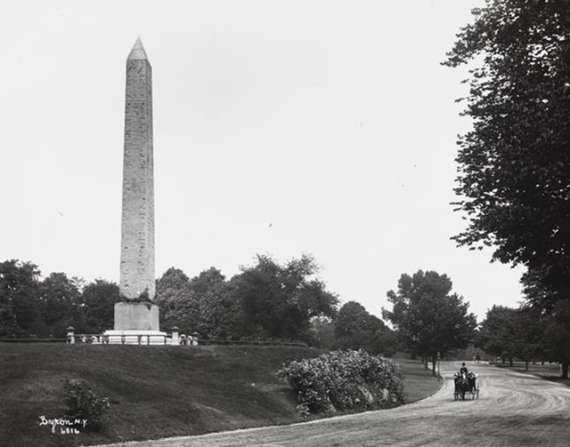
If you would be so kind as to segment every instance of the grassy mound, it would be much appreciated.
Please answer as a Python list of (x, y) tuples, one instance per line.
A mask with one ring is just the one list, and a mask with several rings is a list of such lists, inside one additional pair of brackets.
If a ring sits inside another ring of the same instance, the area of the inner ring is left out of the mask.
[[(292, 391), (274, 375), (286, 361), (317, 356), (321, 351), (308, 348), (285, 346), (227, 346), (177, 347), (112, 346), (45, 344), (0, 344), (0, 445), (37, 446), (71, 446), (196, 434), (230, 429), (296, 422), (302, 420), (295, 410), (296, 402)], [(39, 425), (40, 417), (59, 418), (64, 416), (63, 386), (66, 379), (80, 379), (88, 381), (100, 396), (108, 396), (111, 400), (111, 422), (103, 433), (83, 432), (79, 434), (51, 434), (49, 427)], [(432, 394), (439, 384), (418, 363), (399, 361), (409, 401)], [(409, 388), (405, 382), (408, 376), (413, 379)]]

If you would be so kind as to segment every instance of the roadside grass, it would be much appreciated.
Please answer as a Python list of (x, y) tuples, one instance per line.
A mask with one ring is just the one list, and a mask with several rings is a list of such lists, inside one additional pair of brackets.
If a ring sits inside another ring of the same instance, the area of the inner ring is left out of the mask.
[[(0, 446), (73, 446), (198, 434), (232, 429), (299, 422), (303, 419), (296, 413), (294, 393), (274, 375), (275, 371), (290, 360), (313, 357), (322, 352), (316, 349), (286, 346), (225, 346), (173, 347), (121, 346), (0, 343)], [(49, 427), (39, 425), (40, 417), (59, 418), (64, 417), (63, 386), (65, 379), (80, 379), (89, 381), (99, 396), (111, 398), (110, 422), (103, 432), (83, 432), (77, 435), (52, 434)], [(418, 361), (398, 360), (403, 375), (407, 403), (432, 395), (441, 385)]]
[(570, 387), (570, 379), (565, 379), (561, 378), (561, 369), (559, 364), (555, 363), (546, 363), (543, 365), (530, 363), (527, 370), (524, 362), (513, 362), (513, 367), (508, 366), (508, 364), (496, 363), (495, 366), (507, 368), (517, 372), (526, 373), (531, 374), (549, 381), (560, 383)]
[(432, 376), (432, 370), (426, 370), (422, 362), (420, 361), (400, 359), (396, 361), (399, 363), (400, 371), (404, 378), (404, 383), (405, 403), (411, 403), (423, 399), (432, 395), (440, 389), (443, 383), (441, 379)]

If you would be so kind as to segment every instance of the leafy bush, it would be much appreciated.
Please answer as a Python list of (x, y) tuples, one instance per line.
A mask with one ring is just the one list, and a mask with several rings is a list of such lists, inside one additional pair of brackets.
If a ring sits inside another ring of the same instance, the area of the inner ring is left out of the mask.
[(297, 409), (302, 415), (307, 416), (311, 413), (331, 413), (341, 410), (378, 408), (393, 406), (404, 401), (402, 380), (400, 375), (391, 361), (380, 357), (370, 355), (365, 350), (349, 350), (345, 351), (334, 351), (315, 358), (290, 362), (277, 372), (278, 377), (286, 380), (296, 393), (298, 404)]
[(83, 419), (87, 420), (87, 428), (93, 430), (97, 431), (102, 429), (107, 419), (107, 412), (110, 407), (110, 402), (108, 397), (98, 397), (89, 383), (81, 381), (71, 381), (67, 380), (64, 385), (64, 389), (65, 393), (64, 402), (66, 406), (66, 416), (75, 419)]

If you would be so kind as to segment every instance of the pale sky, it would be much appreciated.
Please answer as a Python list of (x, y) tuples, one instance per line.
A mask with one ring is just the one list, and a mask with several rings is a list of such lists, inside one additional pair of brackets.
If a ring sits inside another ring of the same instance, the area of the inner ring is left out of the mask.
[(282, 262), (305, 253), (312, 254), (321, 267), (320, 277), (343, 301), (356, 300), (377, 316), (387, 304), (386, 291), (396, 288), (399, 275), (425, 269), (449, 274), (456, 292), (464, 296), (480, 319), (493, 304), (515, 306), (521, 298), (519, 279), (522, 270), (490, 262), (491, 251), (473, 252), (448, 240), (466, 225), (452, 209), (457, 134), (469, 128), (469, 120), (457, 116), (462, 107), (452, 101), (466, 93), (466, 71), (439, 66), (460, 27), (469, 21), (471, 8), (482, 2), (453, 0), (319, 1), (41, 1), (1, 0), (0, 5), (1, 58), (0, 91), (2, 218), (0, 222), (0, 260), (16, 258), (38, 264), (44, 275), (57, 270), (89, 280), (101, 278), (117, 281), (119, 274), (125, 59), (139, 34), (153, 67), (155, 185), (156, 269), (158, 277), (172, 265), (192, 276), (214, 265), (230, 278), (243, 265), (252, 265), (256, 253), (267, 254)]

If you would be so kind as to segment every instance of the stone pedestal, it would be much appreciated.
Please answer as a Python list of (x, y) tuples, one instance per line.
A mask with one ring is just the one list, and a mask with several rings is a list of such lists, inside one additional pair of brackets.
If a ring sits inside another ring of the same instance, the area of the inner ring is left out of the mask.
[(156, 345), (171, 344), (170, 339), (166, 339), (167, 333), (159, 331), (159, 310), (157, 305), (151, 305), (144, 303), (138, 303), (120, 302), (115, 304), (114, 309), (114, 330), (105, 331), (103, 343), (115, 344)]
[(151, 305), (144, 303), (138, 303), (120, 302), (115, 304), (114, 309), (114, 330), (152, 331), (159, 331), (159, 309), (157, 305)]

